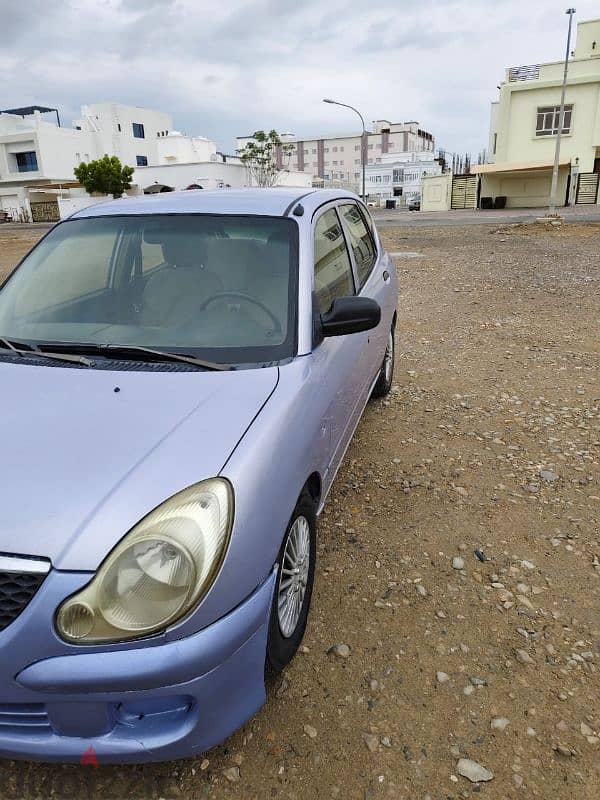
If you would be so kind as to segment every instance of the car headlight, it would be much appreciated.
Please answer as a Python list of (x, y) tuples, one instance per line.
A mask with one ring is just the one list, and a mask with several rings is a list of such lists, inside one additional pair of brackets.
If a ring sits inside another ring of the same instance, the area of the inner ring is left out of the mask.
[(56, 623), (60, 636), (71, 643), (88, 644), (126, 640), (145, 636), (163, 630), (193, 609), (213, 583), (224, 557), (231, 531), (233, 515), (233, 496), (230, 484), (222, 479), (216, 478), (201, 482), (173, 496), (150, 513), (124, 537), (99, 568), (92, 581), (82, 590), (64, 602), (58, 609)]

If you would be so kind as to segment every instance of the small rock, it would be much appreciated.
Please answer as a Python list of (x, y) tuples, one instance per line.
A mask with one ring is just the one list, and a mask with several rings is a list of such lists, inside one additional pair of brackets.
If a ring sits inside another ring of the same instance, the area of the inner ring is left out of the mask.
[(580, 726), (580, 731), (583, 736), (592, 736), (594, 733), (590, 726), (583, 722), (582, 722)]
[(349, 657), (351, 652), (350, 647), (346, 644), (341, 643), (333, 646), (327, 651), (330, 654), (332, 654), (340, 658), (345, 659)]
[(486, 686), (488, 682), (484, 679), (476, 676), (471, 676), (469, 679), (471, 683), (474, 687), (482, 686)]
[(203, 759), (200, 765), (200, 769), (203, 771), (204, 771), (209, 768), (210, 762), (207, 758)]
[(474, 686), (469, 684), (463, 688), (463, 693), (468, 696), (472, 695), (475, 691), (475, 687)]
[(504, 731), (510, 722), (507, 718), (501, 717), (496, 717), (491, 720), (491, 728), (497, 730)]
[(427, 591), (425, 587), (421, 583), (417, 583), (419, 584), (416, 584), (416, 590), (418, 594), (422, 596), (426, 596), (427, 595)]
[(551, 483), (555, 482), (559, 478), (558, 474), (551, 470), (546, 470), (542, 469), (539, 473), (540, 478), (547, 483)]
[(363, 733), (363, 740), (368, 750), (373, 753), (377, 752), (379, 744), (379, 739), (376, 735), (368, 733)]
[(438, 671), (436, 674), (437, 681), (440, 683), (444, 683), (448, 681), (450, 676), (446, 673), (442, 671)]
[(457, 763), (456, 770), (459, 774), (474, 783), (481, 782), (486, 782), (492, 780), (494, 776), (492, 772), (476, 762), (470, 759), (461, 758)]
[(523, 784), (523, 777), (517, 773), (513, 774), (513, 782), (516, 788), (520, 788)]
[(456, 570), (460, 570), (464, 569), (465, 563), (463, 558), (458, 556), (453, 558), (452, 563), (452, 567)]
[(223, 770), (223, 774), (227, 780), (233, 783), (239, 782), (240, 778), (240, 770), (238, 766), (234, 766)]
[(554, 747), (554, 749), (557, 753), (565, 757), (571, 757), (573, 754), (572, 750), (568, 747), (562, 744), (559, 744)]
[(312, 726), (308, 724), (305, 724), (303, 728), (304, 732), (309, 738), (314, 739), (317, 737), (317, 730)]
[(526, 651), (522, 649), (515, 649), (515, 656), (517, 661), (522, 664), (533, 664), (535, 663)]

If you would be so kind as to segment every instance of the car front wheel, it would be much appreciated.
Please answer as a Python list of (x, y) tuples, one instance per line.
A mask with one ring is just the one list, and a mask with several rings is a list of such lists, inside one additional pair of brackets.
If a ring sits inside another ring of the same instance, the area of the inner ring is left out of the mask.
[(381, 368), (377, 381), (373, 389), (372, 398), (378, 398), (383, 397), (389, 393), (392, 387), (395, 357), (395, 350), (394, 327), (392, 327), (388, 335), (388, 340), (383, 362)]
[(267, 665), (272, 672), (279, 673), (291, 661), (301, 642), (306, 628), (313, 587), (316, 556), (316, 510), (314, 501), (308, 493), (303, 493), (294, 510), (283, 541), (279, 557), (279, 570), (271, 612), (267, 650)]

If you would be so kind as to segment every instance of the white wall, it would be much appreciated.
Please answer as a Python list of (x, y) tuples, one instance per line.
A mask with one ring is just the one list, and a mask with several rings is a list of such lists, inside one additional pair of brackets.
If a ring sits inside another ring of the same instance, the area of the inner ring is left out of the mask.
[[(103, 103), (81, 106), (82, 117), (74, 122), (75, 125), (80, 125), (83, 131), (93, 132), (96, 145), (95, 159), (106, 154), (118, 156), (123, 163), (136, 167), (136, 156), (145, 156), (150, 164), (158, 163), (158, 140), (166, 137), (173, 127), (171, 116), (163, 112), (132, 106), (113, 103)], [(144, 138), (136, 138), (133, 134), (133, 122), (144, 125)]]
[(446, 211), (450, 209), (451, 201), (452, 173), (446, 173), (441, 175), (424, 177), (422, 181), (422, 188), (421, 211)]
[(216, 159), (217, 148), (215, 142), (203, 137), (194, 137), (186, 136), (174, 130), (166, 137), (157, 139), (157, 163), (162, 164), (206, 162)]
[[(177, 190), (185, 189), (190, 184), (197, 183), (205, 189), (222, 188), (225, 183), (234, 188), (240, 188), (253, 185), (247, 170), (244, 165), (218, 162), (205, 162), (201, 163), (162, 165), (135, 169), (132, 180), (141, 192), (153, 184), (158, 183), (173, 187)], [(281, 174), (278, 185), (285, 186), (312, 187), (312, 176), (299, 172), (290, 172)]]

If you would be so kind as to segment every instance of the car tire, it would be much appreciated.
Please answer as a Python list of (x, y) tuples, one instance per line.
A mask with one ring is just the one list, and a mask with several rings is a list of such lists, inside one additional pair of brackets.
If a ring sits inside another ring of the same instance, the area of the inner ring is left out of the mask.
[(395, 338), (394, 336), (395, 330), (393, 325), (390, 330), (384, 358), (377, 381), (373, 389), (372, 394), (372, 398), (380, 398), (386, 396), (392, 388), (395, 358)]
[[(316, 554), (316, 507), (314, 499), (307, 492), (303, 492), (299, 499), (293, 512), (284, 537), (278, 559), (279, 567), (270, 616), (266, 663), (266, 671), (272, 675), (280, 673), (293, 658), (300, 645), (305, 632), (310, 606), (314, 581)], [(291, 570), (300, 570), (292, 575)]]

